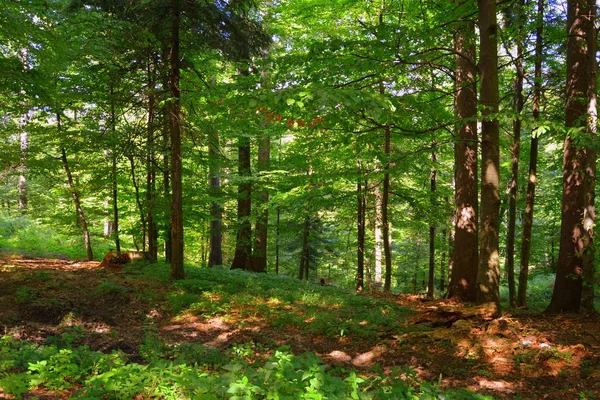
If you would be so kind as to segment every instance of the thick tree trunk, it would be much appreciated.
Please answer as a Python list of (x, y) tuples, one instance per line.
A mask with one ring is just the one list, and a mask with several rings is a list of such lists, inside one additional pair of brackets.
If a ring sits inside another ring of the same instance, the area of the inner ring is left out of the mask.
[(498, 33), (496, 18), (496, 0), (478, 0), (478, 9), (480, 33), (480, 57), (479, 62), (481, 93), (480, 101), (483, 108), (482, 114), (481, 151), (482, 155), (481, 176), (481, 220), (479, 266), (477, 276), (477, 283), (476, 300), (478, 304), (491, 304), (499, 313), (500, 303), (499, 295), (500, 279), (499, 254), (499, 221), (500, 201), (499, 178), (499, 125), (497, 117), (499, 104), (497, 39)]
[[(566, 105), (566, 128), (586, 127), (586, 133), (568, 132), (564, 145), (562, 210), (561, 233), (557, 273), (551, 302), (546, 312), (569, 312), (590, 311), (581, 309), (584, 280), (586, 270), (592, 268), (593, 247), (592, 232), (594, 219), (593, 198), (593, 187), (595, 155), (591, 150), (578, 144), (592, 143), (595, 130), (596, 112), (595, 108), (596, 50), (595, 38), (596, 6), (594, 0), (568, 0), (567, 5), (568, 10), (567, 23), (568, 40), (567, 45), (567, 82)], [(593, 286), (593, 281), (585, 283)]]
[[(429, 228), (429, 263), (427, 295), (430, 299), (434, 297), (435, 279), (435, 246), (436, 226), (434, 223), (430, 223)], [(434, 166), (431, 170), (430, 181), (430, 190), (432, 198), (431, 205), (433, 209), (437, 208), (437, 203), (435, 199), (437, 183), (437, 170), (435, 165), (437, 162), (437, 154), (435, 150), (432, 153), (432, 159)], [(436, 145), (435, 141), (431, 146), (435, 149)]]
[[(522, 242), (520, 262), (519, 283), (517, 298), (517, 306), (522, 307), (526, 306), (530, 254), (531, 252), (531, 241), (533, 222), (533, 216), (535, 197), (535, 189), (537, 182), (537, 170), (538, 148), (539, 142), (537, 130), (534, 129), (531, 135), (526, 203), (525, 211), (523, 215), (523, 223)], [(534, 121), (538, 122), (540, 118), (540, 104), (542, 92), (542, 69), (543, 47), (544, 4), (545, 0), (538, 0), (536, 37), (534, 74), (533, 117)]]
[(170, 279), (175, 280), (184, 279), (185, 275), (183, 262), (184, 258), (183, 210), (182, 189), (182, 156), (181, 141), (182, 117), (180, 100), (181, 96), (180, 81), (179, 49), (180, 41), (179, 37), (180, 23), (180, 15), (179, 0), (172, 0), (171, 11), (172, 31), (170, 57), (170, 90), (171, 98), (169, 102), (169, 117), (171, 152), (171, 186), (172, 190), (171, 203), (171, 264)]
[(383, 200), (382, 192), (377, 184), (374, 189), (374, 207), (375, 213), (374, 236), (374, 266), (375, 274), (374, 285), (379, 288), (382, 284), (383, 238), (382, 230), (383, 226), (382, 207)]
[[(256, 272), (266, 272), (267, 268), (267, 251), (268, 229), (268, 207), (269, 195), (266, 182), (264, 182), (263, 187), (259, 194), (262, 204), (259, 205), (258, 209), (261, 210), (255, 225), (255, 235), (254, 252), (252, 262), (252, 270)], [(267, 135), (258, 146), (258, 161), (257, 166), (259, 174), (268, 172), (270, 161), (270, 139)]]
[(523, 60), (523, 46), (524, 38), (523, 25), (525, 16), (524, 11), (524, 0), (520, 0), (516, 5), (517, 9), (518, 27), (518, 35), (516, 43), (516, 51), (515, 68), (516, 72), (515, 83), (515, 91), (514, 108), (516, 117), (513, 121), (513, 144), (511, 150), (511, 180), (509, 190), (509, 206), (506, 250), (507, 254), (506, 267), (509, 290), (509, 304), (512, 309), (516, 308), (515, 263), (516, 210), (518, 186), (519, 168), (520, 139), (522, 122), (520, 114), (523, 110), (524, 101), (523, 90), (524, 75)]
[(449, 290), (448, 297), (469, 302), (475, 301), (475, 287), (478, 264), (478, 189), (477, 122), (474, 120), (477, 114), (477, 98), (474, 37), (475, 29), (474, 24), (468, 21), (460, 24), (455, 34), (454, 45), (457, 54), (455, 58), (456, 70), (456, 84), (455, 106), (458, 123), (456, 129), (456, 141), (454, 145), (455, 169), (455, 223), (454, 248), (452, 252)]
[[(91, 261), (94, 259), (89, 230), (87, 225), (87, 221), (84, 214), (79, 197), (79, 193), (76, 189), (71, 170), (69, 165), (65, 148), (62, 145), (60, 149), (61, 153), (61, 160), (63, 165), (74, 202), (76, 210), (81, 226), (84, 238), (84, 242), (87, 254), (88, 260)], [(57, 119), (58, 135), (60, 137), (62, 129), (60, 112), (56, 114)]]
[(251, 223), (249, 219), (251, 212), (251, 196), (252, 184), (250, 180), (251, 172), (251, 160), (250, 141), (248, 137), (243, 136), (239, 138), (238, 161), (238, 168), (240, 180), (238, 187), (238, 230), (234, 258), (232, 262), (231, 269), (238, 269), (251, 270), (251, 254), (252, 240)]
[(212, 198), (210, 209), (211, 218), (210, 223), (210, 250), (208, 262), (208, 268), (218, 265), (223, 265), (222, 250), (222, 208), (217, 200), (220, 196), (221, 192), (220, 167), (220, 148), (218, 131), (212, 126), (209, 132), (209, 193)]

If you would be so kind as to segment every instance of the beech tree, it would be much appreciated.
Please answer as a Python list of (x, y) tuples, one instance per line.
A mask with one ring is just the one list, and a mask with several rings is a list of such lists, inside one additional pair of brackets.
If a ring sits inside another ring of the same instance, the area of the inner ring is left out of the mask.
[(592, 291), (583, 297), (584, 285), (593, 289), (593, 283), (589, 280), (593, 275), (593, 226), (595, 221), (594, 190), (596, 154), (592, 145), (596, 132), (597, 115), (596, 94), (597, 65), (596, 56), (597, 45), (596, 20), (596, 2), (592, 0), (568, 0), (567, 5), (567, 52), (566, 121), (567, 134), (564, 143), (562, 209), (560, 244), (557, 273), (551, 302), (547, 309), (548, 312), (593, 312)]

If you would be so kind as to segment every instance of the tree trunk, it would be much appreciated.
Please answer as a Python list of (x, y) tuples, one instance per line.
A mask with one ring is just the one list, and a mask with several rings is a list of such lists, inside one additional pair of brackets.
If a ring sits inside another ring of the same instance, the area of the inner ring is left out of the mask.
[(358, 167), (359, 176), (357, 182), (357, 241), (357, 276), (356, 289), (360, 292), (364, 290), (365, 255), (365, 245), (366, 215), (366, 201), (364, 189), (363, 189), (361, 180), (362, 174), (362, 164), (360, 160), (358, 162)]
[[(267, 268), (267, 251), (268, 229), (268, 207), (269, 195), (266, 182), (263, 182), (263, 188), (259, 194), (262, 204), (259, 205), (258, 209), (261, 210), (255, 225), (255, 235), (254, 252), (252, 262), (252, 270), (256, 272), (266, 272)], [(258, 147), (258, 161), (257, 166), (259, 174), (268, 172), (270, 161), (270, 138), (266, 136)]]
[[(595, 105), (596, 54), (595, 33), (595, 0), (568, 0), (567, 5), (568, 12), (567, 21), (567, 82), (566, 105), (566, 128), (586, 127), (585, 133), (568, 132), (564, 145), (562, 211), (561, 234), (557, 272), (552, 299), (546, 312), (569, 312), (590, 311), (581, 309), (585, 271), (592, 267), (593, 248), (592, 229), (594, 219), (593, 200), (593, 181), (596, 169), (591, 166), (595, 161), (595, 153), (583, 146), (587, 143), (592, 143), (595, 127), (596, 116)], [(593, 286), (593, 281), (584, 283)]]
[(156, 186), (155, 150), (154, 137), (155, 128), (154, 124), (155, 116), (156, 100), (154, 92), (153, 65), (154, 65), (151, 56), (148, 63), (148, 109), (147, 132), (147, 138), (146, 143), (147, 147), (146, 160), (146, 187), (145, 208), (147, 225), (148, 247), (148, 261), (151, 263), (156, 263), (158, 254), (157, 237), (157, 228), (154, 216), (155, 208), (154, 202)]
[[(430, 223), (429, 228), (429, 265), (428, 276), (427, 297), (432, 298), (434, 297), (435, 278), (435, 246), (436, 226), (434, 223)], [(435, 166), (437, 162), (437, 154), (435, 150), (432, 153), (432, 159), (434, 166), (431, 170), (430, 179), (431, 205), (432, 209), (436, 209), (437, 207), (435, 196), (437, 184), (437, 170)], [(432, 148), (434, 148), (438, 145), (434, 141), (432, 144)]]
[(303, 232), (302, 247), (300, 259), (299, 272), (299, 280), (304, 280), (302, 279), (308, 280), (309, 276), (309, 249), (310, 227), (310, 209), (307, 205), (305, 218), (303, 226)]
[(116, 150), (111, 151), (111, 170), (112, 192), (113, 219), (112, 227), (114, 236), (115, 244), (115, 248), (117, 252), (121, 251), (120, 241), (119, 224), (118, 199), (118, 192), (117, 169), (117, 161)]
[[(89, 261), (94, 260), (93, 254), (89, 230), (88, 229), (87, 222), (80, 202), (79, 195), (76, 189), (73, 177), (69, 165), (65, 148), (61, 145), (61, 160), (67, 176), (68, 182), (82, 229), (87, 256)], [(58, 136), (60, 137), (62, 129), (60, 112), (56, 114), (57, 120)]]
[(171, 263), (170, 280), (184, 279), (185, 275), (183, 262), (184, 258), (183, 210), (182, 189), (182, 156), (181, 143), (182, 117), (180, 100), (181, 96), (180, 82), (179, 49), (180, 41), (179, 37), (180, 23), (180, 17), (179, 0), (172, 0), (171, 9), (172, 27), (170, 58), (170, 90), (171, 98), (169, 102), (169, 119), (171, 150), (171, 186), (172, 190), (171, 203)]
[(20, 126), (21, 130), (19, 139), (20, 145), (20, 164), (18, 168), (19, 173), (17, 186), (18, 194), (18, 209), (22, 214), (26, 213), (28, 206), (28, 188), (26, 175), (27, 171), (26, 160), (27, 162), (27, 154), (29, 146), (29, 136), (26, 130), (27, 114), (23, 114), (21, 117), (21, 121)]
[(440, 274), (439, 283), (440, 291), (443, 293), (446, 288), (446, 280), (447, 282), (446, 274), (447, 252), (446, 244), (448, 235), (448, 230), (446, 226), (442, 230), (442, 238), (443, 248), (440, 259)]
[(477, 283), (476, 300), (478, 304), (490, 304), (499, 312), (500, 307), (499, 300), (500, 273), (499, 262), (499, 221), (500, 201), (499, 178), (499, 125), (497, 117), (499, 103), (497, 37), (498, 31), (496, 20), (496, 0), (478, 0), (478, 9), (480, 33), (480, 57), (479, 61), (481, 94), (480, 102), (483, 108), (482, 114), (481, 171), (481, 226), (479, 264), (477, 276)]
[(210, 250), (208, 262), (208, 268), (218, 265), (223, 265), (222, 252), (222, 208), (217, 200), (220, 196), (221, 192), (220, 167), (220, 152), (219, 135), (216, 128), (211, 127), (209, 133), (209, 193), (212, 198), (210, 209), (211, 218), (210, 223)]
[(231, 269), (238, 269), (251, 270), (251, 249), (252, 245), (251, 236), (252, 236), (250, 219), (251, 209), (251, 196), (252, 184), (250, 180), (251, 172), (250, 138), (243, 136), (239, 138), (238, 165), (239, 176), (240, 182), (238, 186), (238, 230), (234, 258), (232, 262)]
[(375, 213), (374, 236), (374, 266), (375, 274), (374, 285), (379, 288), (382, 284), (382, 272), (383, 250), (383, 236), (382, 232), (383, 228), (383, 221), (382, 212), (383, 204), (382, 192), (377, 184), (374, 189), (374, 209)]
[(280, 209), (281, 208), (277, 207), (276, 219), (276, 223), (275, 254), (275, 273), (279, 275), (279, 269), (280, 259), (279, 261), (280, 253), (279, 255), (280, 249), (280, 241), (279, 243), (280, 237)]
[(523, 110), (524, 101), (523, 90), (524, 72), (523, 63), (523, 44), (524, 40), (523, 25), (525, 16), (524, 9), (525, 5), (524, 0), (520, 0), (516, 5), (518, 22), (518, 35), (516, 43), (517, 52), (515, 62), (516, 75), (515, 80), (515, 91), (514, 108), (516, 117), (513, 121), (513, 145), (511, 149), (511, 180), (509, 190), (509, 205), (507, 237), (507, 255), (506, 266), (509, 291), (509, 304), (512, 309), (516, 308), (515, 265), (515, 246), (516, 224), (516, 209), (518, 185), (520, 143), (521, 125), (521, 113)]
[(384, 132), (384, 154), (386, 158), (384, 170), (382, 201), (382, 230), (385, 266), (384, 291), (388, 292), (391, 291), (392, 268), (391, 239), (389, 215), (389, 202), (390, 180), (390, 167), (391, 145), (391, 140), (390, 127), (386, 125)]
[(478, 188), (477, 123), (475, 119), (477, 112), (477, 98), (475, 56), (475, 44), (474, 40), (475, 30), (473, 23), (467, 21), (461, 23), (455, 34), (454, 45), (457, 54), (455, 58), (456, 70), (456, 84), (455, 107), (458, 121), (456, 129), (456, 141), (454, 145), (455, 171), (455, 221), (454, 248), (452, 252), (449, 290), (448, 297), (469, 302), (475, 301), (475, 287), (478, 265)]
[[(538, 136), (538, 132), (534, 129), (531, 135), (527, 190), (525, 211), (523, 217), (523, 223), (522, 242), (520, 262), (519, 283), (517, 298), (517, 306), (522, 307), (526, 306), (528, 276), (530, 255), (531, 251), (531, 241), (533, 221), (533, 215), (535, 195), (535, 189), (537, 182)], [(533, 115), (534, 123), (538, 122), (540, 118), (540, 104), (542, 92), (542, 66), (543, 50), (544, 0), (538, 0), (536, 37), (535, 56), (534, 79), (533, 110)]]

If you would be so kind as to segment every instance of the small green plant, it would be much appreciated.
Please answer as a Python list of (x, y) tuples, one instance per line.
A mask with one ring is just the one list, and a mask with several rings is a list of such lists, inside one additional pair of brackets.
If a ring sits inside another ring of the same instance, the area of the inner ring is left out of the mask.
[(15, 295), (16, 299), (19, 304), (30, 304), (34, 302), (37, 298), (38, 296), (36, 291), (26, 286), (21, 286), (16, 290)]
[(112, 280), (103, 280), (96, 288), (96, 292), (99, 294), (105, 294), (103, 295), (112, 294), (119, 294), (121, 295), (129, 293), (131, 289), (119, 283)]

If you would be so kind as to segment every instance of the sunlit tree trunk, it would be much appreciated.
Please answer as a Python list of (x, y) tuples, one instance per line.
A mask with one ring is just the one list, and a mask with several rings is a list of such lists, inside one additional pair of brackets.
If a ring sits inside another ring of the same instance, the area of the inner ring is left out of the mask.
[(478, 8), (480, 35), (480, 54), (479, 63), (481, 94), (480, 101), (482, 106), (481, 155), (481, 219), (479, 264), (477, 278), (476, 300), (478, 304), (486, 304), (495, 307), (495, 313), (499, 312), (499, 296), (500, 278), (499, 255), (499, 223), (500, 201), (499, 178), (499, 125), (497, 117), (499, 102), (498, 73), (498, 54), (497, 50), (498, 30), (496, 19), (496, 0), (478, 0)]
[[(252, 260), (252, 270), (256, 272), (266, 272), (267, 268), (267, 251), (268, 229), (268, 208), (269, 194), (266, 185), (265, 181), (259, 195), (261, 203), (258, 208), (260, 213), (257, 218), (255, 226), (255, 235), (254, 252)], [(257, 164), (258, 172), (264, 174), (268, 171), (270, 162), (270, 138), (267, 135), (258, 146), (258, 162)]]
[[(91, 261), (94, 259), (89, 230), (83, 209), (82, 209), (78, 191), (77, 191), (68, 161), (65, 147), (62, 145), (60, 149), (61, 153), (61, 159), (67, 178), (69, 186), (74, 202), (76, 210), (81, 226), (84, 238), (84, 242), (87, 254), (88, 260)], [(56, 116), (57, 120), (58, 136), (60, 137), (62, 133), (61, 115), (57, 112)]]
[(517, 10), (516, 16), (518, 20), (518, 36), (516, 42), (516, 53), (515, 66), (516, 74), (514, 92), (515, 90), (514, 108), (516, 116), (513, 122), (513, 144), (511, 150), (511, 180), (509, 190), (509, 212), (508, 219), (506, 253), (507, 251), (506, 269), (509, 288), (509, 306), (514, 309), (516, 305), (515, 266), (515, 246), (516, 224), (516, 209), (518, 185), (519, 169), (520, 138), (521, 132), (521, 114), (524, 105), (523, 86), (524, 79), (523, 56), (523, 47), (524, 38), (523, 25), (525, 16), (524, 11), (524, 0), (520, 0), (515, 6)]
[(382, 229), (383, 243), (385, 266), (384, 291), (388, 292), (391, 290), (392, 270), (392, 263), (391, 244), (392, 242), (390, 230), (389, 211), (390, 174), (391, 139), (390, 130), (389, 126), (386, 126), (384, 132), (384, 154), (386, 158), (384, 169), (382, 200)]
[[(531, 241), (533, 222), (533, 216), (535, 197), (535, 190), (537, 182), (537, 166), (539, 139), (537, 131), (535, 128), (531, 135), (529, 160), (527, 194), (525, 211), (523, 215), (523, 223), (522, 242), (520, 262), (519, 283), (517, 298), (517, 306), (522, 307), (526, 307), (528, 277), (531, 248)], [(546, 0), (538, 0), (535, 55), (533, 104), (532, 109), (534, 121), (538, 122), (540, 118), (540, 104), (542, 92), (542, 69), (543, 47), (544, 4)]]
[[(594, 204), (595, 154), (588, 146), (595, 139), (596, 107), (596, 35), (595, 31), (596, 15), (596, 5), (594, 0), (568, 0), (567, 5), (567, 82), (566, 105), (566, 126), (570, 128), (564, 144), (561, 236), (557, 271), (552, 300), (546, 312), (589, 312), (593, 307), (587, 297), (583, 308), (583, 285), (593, 286), (594, 282), (586, 280), (593, 275), (593, 227), (595, 216)], [(583, 132), (575, 128), (580, 127), (584, 128)]]
[(220, 164), (220, 147), (218, 130), (214, 127), (210, 127), (208, 140), (209, 142), (209, 193), (212, 198), (210, 209), (211, 216), (210, 225), (210, 250), (208, 262), (209, 268), (218, 265), (223, 265), (222, 250), (222, 208), (220, 204), (217, 200), (221, 193)]
[(19, 141), (20, 143), (20, 164), (18, 168), (19, 173), (17, 186), (18, 194), (18, 208), (20, 212), (24, 214), (27, 210), (28, 206), (28, 188), (26, 175), (27, 171), (26, 160), (27, 162), (27, 154), (29, 146), (29, 135), (26, 129), (27, 114), (23, 114), (21, 117), (21, 129)]
[(251, 174), (251, 162), (250, 139), (244, 135), (239, 138), (238, 159), (238, 167), (240, 182), (238, 186), (238, 198), (237, 202), (238, 218), (238, 230), (234, 258), (232, 262), (231, 269), (238, 269), (251, 270), (251, 249), (252, 245), (251, 236), (252, 235), (250, 218), (251, 212), (251, 198), (252, 184), (250, 180)]
[(382, 233), (383, 223), (382, 213), (383, 205), (382, 191), (380, 190), (379, 186), (375, 186), (374, 191), (374, 209), (375, 213), (374, 236), (374, 264), (375, 276), (374, 283), (378, 288), (382, 283), (382, 272), (383, 250), (383, 237)]
[(475, 120), (477, 113), (477, 101), (475, 57), (475, 44), (474, 40), (475, 30), (474, 23), (467, 21), (461, 22), (456, 31), (454, 40), (456, 72), (455, 88), (455, 108), (458, 121), (456, 129), (456, 140), (454, 146), (455, 170), (455, 220), (454, 249), (452, 253), (449, 290), (448, 297), (464, 301), (475, 301), (475, 287), (478, 264), (478, 187), (477, 124)]
[(117, 155), (117, 150), (116, 145), (117, 141), (116, 122), (117, 124), (116, 111), (113, 86), (111, 84), (110, 91), (110, 121), (112, 148), (110, 152), (111, 160), (111, 177), (112, 199), (112, 227), (115, 244), (115, 249), (117, 252), (121, 252), (120, 240), (119, 221), (118, 198), (118, 186)]

